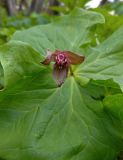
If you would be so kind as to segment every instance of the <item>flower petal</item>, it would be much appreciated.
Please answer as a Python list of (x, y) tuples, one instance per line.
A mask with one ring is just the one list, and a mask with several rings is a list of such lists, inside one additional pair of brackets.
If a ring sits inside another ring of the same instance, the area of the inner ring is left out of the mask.
[(66, 64), (61, 66), (57, 65), (57, 63), (55, 63), (54, 66), (53, 71), (53, 75), (54, 79), (59, 87), (60, 86), (64, 83), (64, 82), (67, 77), (69, 68), (69, 65)]
[(69, 61), (69, 63), (75, 65), (80, 64), (84, 61), (85, 57), (83, 56), (81, 56), (69, 51), (65, 51), (63, 52)]
[(47, 56), (45, 60), (42, 62), (41, 63), (45, 65), (49, 65), (51, 61), (52, 62), (56, 62), (55, 61), (56, 54), (55, 54), (49, 50), (47, 52)]

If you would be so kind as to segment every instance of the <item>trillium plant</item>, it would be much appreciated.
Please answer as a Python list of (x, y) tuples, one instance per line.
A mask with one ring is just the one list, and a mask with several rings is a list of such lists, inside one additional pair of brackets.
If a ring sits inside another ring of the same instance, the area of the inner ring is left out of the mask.
[(71, 65), (76, 65), (80, 64), (84, 61), (85, 57), (83, 56), (81, 56), (69, 51), (64, 51), (56, 50), (55, 52), (51, 52), (50, 50), (47, 51), (47, 55), (46, 59), (42, 62), (41, 63), (45, 65), (49, 65), (51, 61), (55, 63), (53, 67), (53, 76), (58, 86), (61, 86), (64, 82), (66, 78), (68, 75), (68, 74), (70, 70), (70, 75), (74, 75), (73, 74), (72, 70)]
[[(88, 11), (81, 9), (75, 9), (68, 15), (61, 16), (56, 20), (46, 25), (40, 25), (24, 30), (16, 32), (8, 43), (0, 46), (0, 88), (2, 88), (0, 91), (0, 160), (117, 160), (120, 151), (123, 150), (123, 27), (120, 28), (102, 42), (98, 33), (93, 27), (101, 27), (105, 22), (104, 16), (98, 12)], [(47, 50), (47, 55), (45, 59), (44, 58)], [(96, 44), (98, 39), (100, 43)]]

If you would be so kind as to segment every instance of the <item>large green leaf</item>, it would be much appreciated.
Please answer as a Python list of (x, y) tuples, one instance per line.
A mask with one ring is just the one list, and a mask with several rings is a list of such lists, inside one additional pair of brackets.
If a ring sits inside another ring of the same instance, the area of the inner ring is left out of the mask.
[(65, 49), (75, 51), (80, 53), (82, 52), (80, 48), (79, 47), (84, 44), (89, 42), (90, 41), (89, 37), (89, 33), (90, 29), (89, 28), (98, 23), (104, 23), (104, 17), (100, 14), (95, 12), (83, 10), (81, 9), (75, 9), (70, 15), (62, 16), (57, 20), (51, 23), (52, 24), (37, 26), (32, 28), (28, 30), (16, 32), (12, 38), (12, 39), (21, 41), (29, 43), (32, 47), (41, 53), (46, 54), (46, 50), (49, 49), (54, 50), (56, 49), (67, 50)]
[[(5, 87), (8, 86), (9, 86), (14, 83), (21, 78), (22, 78), (24, 79), (28, 74), (33, 73), (34, 75), (35, 71), (35, 67), (33, 66), (37, 66), (37, 61), (38, 63), (38, 67), (40, 63), (40, 60), (42, 60), (42, 56), (40, 55), (29, 46), (24, 44), (23, 42), (16, 43), (16, 42), (11, 42), (4, 46), (4, 45), (0, 47), (0, 59), (2, 67), (3, 71), (1, 71), (1, 77), (4, 76), (4, 83)], [(19, 46), (22, 45), (22, 48)], [(29, 57), (27, 56), (29, 53)], [(39, 69), (37, 70), (40, 70), (40, 66)], [(22, 53), (24, 52), (25, 54)], [(12, 45), (10, 44), (12, 43)], [(36, 55), (38, 56), (35, 56)], [(18, 64), (20, 65), (17, 65)], [(5, 73), (2, 73), (3, 72)]]
[[(111, 102), (110, 97), (102, 102), (102, 100), (106, 94), (105, 90), (109, 86), (118, 88), (118, 84), (114, 84), (114, 81), (118, 83), (122, 89), (122, 76), (123, 74), (121, 69), (123, 60), (122, 55), (122, 46), (123, 28), (120, 29), (102, 44), (95, 48), (90, 50), (92, 52), (86, 58), (85, 62), (74, 70), (74, 76), (69, 77), (61, 87), (57, 87), (53, 80), (50, 66), (46, 67), (39, 64), (43, 57), (38, 52), (45, 54), (47, 49), (55, 50), (56, 49), (76, 51), (76, 52), (81, 53), (81, 46), (89, 41), (89, 36), (90, 27), (97, 23), (101, 23), (105, 21), (100, 14), (93, 12), (76, 9), (69, 15), (63, 17), (51, 24), (35, 27), (31, 29), (16, 33), (12, 39), (20, 41), (12, 41), (0, 48), (0, 59), (3, 70), (5, 88), (0, 93), (0, 158), (7, 160), (72, 160), (112, 160), (116, 159), (118, 153), (123, 147), (122, 139), (123, 129), (122, 115), (117, 119), (118, 112), (113, 112), (109, 107)], [(96, 80), (91, 82), (87, 84), (90, 79)], [(118, 106), (121, 111), (123, 106)], [(104, 87), (100, 87), (103, 83)], [(79, 84), (86, 84), (83, 86)], [(116, 110), (115, 106), (112, 107)]]
[[(93, 12), (87, 11), (79, 9), (75, 9), (70, 15), (64, 16), (60, 19), (50, 24), (42, 26), (38, 26), (31, 29), (20, 32), (15, 33), (13, 37), (13, 39), (22, 41), (31, 44), (33, 48), (41, 52), (42, 53), (46, 53), (46, 50), (49, 49), (53, 50), (58, 49), (65, 50), (69, 50), (88, 55), (88, 53), (84, 53), (82, 52), (83, 50), (79, 47), (88, 42), (88, 34), (90, 30), (90, 27), (97, 23), (101, 23), (105, 21), (104, 20), (103, 18), (100, 14)], [(90, 49), (90, 53), (83, 64), (75, 71), (75, 75), (76, 77), (82, 85), (85, 85), (90, 79), (99, 80), (103, 80), (112, 79), (117, 83), (120, 85), (121, 89), (123, 89), (123, 69), (122, 71), (123, 65), (123, 41), (122, 43), (123, 35), (123, 29), (122, 27), (117, 31), (104, 42), (95, 48), (94, 49)], [(112, 83), (110, 83), (110, 86), (112, 86)]]
[[(77, 68), (75, 72), (76, 78), (77, 76), (81, 84), (82, 82), (83, 84), (83, 79), (85, 80), (86, 78), (86, 82), (90, 79), (99, 80), (103, 80), (112, 79), (117, 83), (119, 84), (122, 90), (123, 90), (123, 50), (123, 27), (120, 28), (120, 29), (115, 32), (106, 40), (101, 44), (95, 48), (94, 47), (91, 51), (91, 54), (87, 57), (85, 63), (84, 63)], [(110, 83), (110, 86), (112, 86), (112, 83)]]
[[(116, 120), (115, 116), (110, 115), (109, 110), (105, 110), (102, 102), (91, 97), (86, 88), (81, 87), (75, 80), (74, 77), (69, 77), (61, 88), (57, 88), (53, 81), (50, 73), (51, 69), (39, 65), (40, 59), (43, 58), (29, 46), (21, 42), (11, 42), (0, 49), (0, 57), (2, 66), (4, 69), (6, 88), (0, 92), (0, 158), (7, 160), (28, 160), (26, 159), (35, 160), (79, 160), (114, 160), (123, 146), (122, 141), (123, 126), (122, 121)], [(13, 63), (14, 60), (17, 63)]]

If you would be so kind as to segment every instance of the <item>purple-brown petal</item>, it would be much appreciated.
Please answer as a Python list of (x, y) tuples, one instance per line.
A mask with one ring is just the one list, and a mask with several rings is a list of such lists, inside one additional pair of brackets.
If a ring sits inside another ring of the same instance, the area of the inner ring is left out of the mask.
[(60, 86), (64, 83), (64, 82), (67, 77), (69, 68), (69, 65), (67, 64), (60, 66), (56, 63), (54, 65), (53, 71), (53, 75), (54, 79), (59, 87)]
[(65, 51), (63, 52), (67, 58), (69, 63), (75, 65), (80, 64), (84, 61), (85, 57), (83, 56), (81, 56), (69, 51)]
[(41, 63), (41, 64), (48, 65), (50, 64), (51, 60), (48, 58), (47, 58), (42, 62)]
[(45, 60), (42, 62), (41, 63), (45, 65), (49, 65), (51, 61), (52, 62), (56, 62), (55, 61), (56, 54), (52, 53), (49, 49), (47, 52), (47, 56)]

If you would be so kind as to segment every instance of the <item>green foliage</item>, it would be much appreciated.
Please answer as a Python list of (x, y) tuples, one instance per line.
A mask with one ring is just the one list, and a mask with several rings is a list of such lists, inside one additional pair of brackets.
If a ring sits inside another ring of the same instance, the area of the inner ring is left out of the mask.
[(123, 15), (118, 16), (116, 15), (111, 15), (108, 11), (108, 10), (100, 8), (97, 8), (92, 10), (96, 11), (100, 13), (103, 14), (104, 18), (105, 16), (105, 24), (99, 25), (97, 25), (97, 27), (93, 29), (96, 34), (96, 38), (97, 38), (99, 42), (101, 42), (108, 38), (109, 36), (121, 26), (123, 25)]
[[(97, 80), (101, 80), (112, 79), (119, 84), (122, 90), (123, 90), (123, 85), (122, 80), (123, 72), (122, 67), (123, 69), (123, 55), (122, 57), (123, 53), (122, 49), (123, 45), (122, 39), (123, 37), (123, 27), (122, 27), (118, 30), (111, 36), (101, 44), (95, 48), (94, 47), (91, 51), (91, 55), (88, 56), (86, 60), (86, 64), (85, 65), (83, 64), (78, 67), (76, 71), (76, 73), (78, 76), (79, 77), (86, 77)], [(112, 82), (111, 85), (112, 87)]]
[(48, 15), (44, 14), (39, 14), (39, 15), (35, 13), (33, 13), (29, 16), (24, 16), (23, 14), (19, 14), (15, 16), (11, 17), (9, 17), (4, 14), (1, 19), (2, 19), (0, 27), (0, 44), (2, 44), (8, 41), (11, 37), (14, 32), (18, 30), (22, 30), (26, 28), (30, 28), (29, 27), (41, 24), (46, 24), (50, 22), (50, 17)]
[[(70, 15), (63, 16), (51, 23), (46, 25), (36, 26), (30, 29), (16, 32), (10, 41), (0, 47), (0, 58), (1, 64), (0, 71), (0, 84), (5, 87), (0, 92), (0, 158), (8, 160), (24, 160), (28, 159), (33, 160), (104, 160), (114, 160), (123, 148), (122, 138), (123, 132), (123, 116), (122, 112), (123, 94), (122, 96), (123, 84), (122, 80), (123, 78), (123, 27), (120, 28), (102, 43), (88, 50), (89, 53), (82, 52), (86, 50), (82, 47), (86, 44), (88, 48), (93, 41), (94, 32), (92, 28), (99, 24), (105, 23), (104, 18), (100, 13), (79, 9), (75, 9)], [(84, 63), (73, 68), (74, 75), (68, 77), (64, 84), (60, 87), (57, 87), (51, 75), (52, 70), (52, 66), (46, 67), (40, 64), (48, 48), (53, 51), (56, 49), (65, 50), (69, 50), (86, 56)]]
[[(37, 26), (28, 30), (20, 31), (15, 33), (12, 38), (13, 40), (17, 40), (29, 43), (30, 45), (42, 54), (45, 54), (48, 48), (53, 51), (56, 49), (67, 50), (69, 50), (77, 52), (81, 54), (85, 54), (87, 53), (82, 53), (82, 49), (80, 47), (85, 44), (91, 42), (91, 37), (90, 39), (89, 33), (90, 27), (94, 26), (98, 23), (104, 23), (105, 21), (103, 16), (102, 15), (95, 12), (87, 11), (80, 9), (81, 10), (76, 9), (69, 15), (58, 17), (57, 20), (52, 23), (48, 25), (43, 25)], [(93, 18), (93, 22), (92, 20)], [(45, 44), (44, 42), (45, 40)]]
[(85, 4), (91, 0), (75, 0), (77, 1), (73, 0), (57, 0), (63, 5), (56, 6), (52, 6), (51, 9), (55, 11), (57, 11), (61, 13), (68, 13), (76, 7), (85, 8)]
[(123, 2), (117, 1), (118, 2), (110, 3), (109, 3), (103, 6), (103, 8), (109, 11), (115, 11), (113, 12), (117, 15), (122, 15), (123, 13)]
[(44, 14), (41, 15), (41, 14), (32, 13), (30, 16), (25, 16), (21, 14), (19, 14), (16, 16), (10, 17), (6, 17), (8, 18), (4, 19), (2, 26), (4, 27), (4, 26), (8, 27), (12, 27), (16, 29), (21, 29), (28, 28), (35, 25), (42, 24), (47, 24), (49, 21), (48, 16)]

